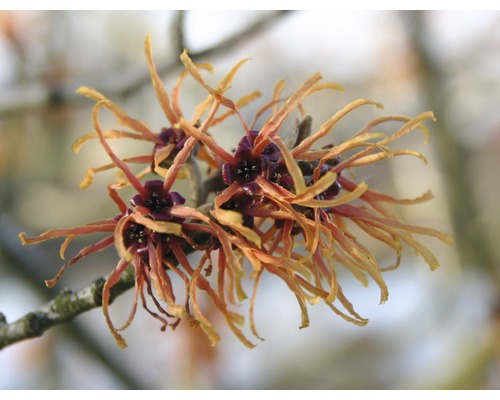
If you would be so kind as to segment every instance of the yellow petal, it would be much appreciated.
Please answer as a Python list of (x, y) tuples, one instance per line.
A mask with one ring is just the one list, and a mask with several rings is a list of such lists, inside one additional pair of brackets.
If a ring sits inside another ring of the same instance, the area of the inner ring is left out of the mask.
[(319, 130), (310, 136), (304, 139), (292, 152), (295, 157), (300, 155), (307, 150), (319, 139), (323, 137), (330, 132), (337, 123), (346, 115), (356, 109), (364, 105), (373, 105), (381, 109), (382, 105), (373, 101), (364, 99), (360, 99), (350, 103), (342, 109), (333, 115), (330, 119), (323, 123)]
[(154, 90), (159, 103), (164, 113), (171, 125), (173, 125), (178, 121), (178, 116), (174, 112), (170, 106), (170, 99), (158, 74), (156, 68), (154, 64), (152, 53), (151, 36), (147, 35), (145, 42), (145, 47), (146, 55), (151, 77)]
[(303, 100), (309, 94), (309, 90), (322, 78), (320, 74), (316, 73), (304, 82), (285, 102), (282, 106), (266, 123), (262, 128), (254, 144), (254, 154), (260, 154), (267, 144), (269, 139), (275, 136), (286, 118)]
[(227, 210), (216, 208), (210, 212), (221, 224), (229, 226), (232, 229), (240, 234), (251, 242), (255, 244), (259, 249), (261, 246), (261, 239), (259, 235), (253, 230), (243, 225), (243, 217), (241, 213), (231, 210)]
[(356, 199), (360, 197), (365, 193), (368, 188), (368, 186), (365, 182), (361, 182), (356, 189), (351, 192), (339, 197), (329, 200), (319, 200), (313, 199), (301, 201), (296, 201), (292, 199), (290, 203), (301, 205), (308, 207), (330, 208), (347, 203), (349, 203)]
[(115, 247), (120, 258), (128, 262), (132, 261), (134, 258), (134, 254), (130, 253), (125, 245), (124, 238), (124, 232), (125, 224), (131, 219), (131, 215), (121, 218), (118, 222), (116, 226), (114, 235), (115, 239), (114, 244), (115, 242)]
[(146, 227), (151, 230), (156, 232), (170, 234), (180, 236), (182, 231), (182, 225), (178, 223), (169, 222), (163, 221), (156, 221), (143, 215), (139, 213), (133, 213), (131, 216), (136, 222)]
[(229, 99), (222, 95), (227, 88), (228, 84), (233, 80), (235, 74), (242, 64), (248, 60), (248, 59), (243, 60), (238, 63), (222, 81), (218, 88), (216, 89), (213, 88), (205, 82), (199, 70), (189, 57), (186, 49), (180, 56), (181, 61), (189, 72), (197, 82), (201, 85), (210, 93), (222, 104), (227, 107), (231, 109), (235, 109), (236, 107), (234, 103)]
[(406, 123), (391, 136), (380, 143), (385, 144), (393, 141), (403, 136), (417, 128), (421, 129), (425, 136), (425, 143), (429, 142), (430, 135), (428, 129), (422, 125), (424, 121), (429, 120), (437, 121), (434, 115), (432, 112), (428, 111), (420, 114)]
[(299, 166), (288, 148), (280, 137), (276, 137), (271, 140), (280, 150), (281, 152), (288, 170), (293, 180), (296, 194), (301, 194), (306, 190), (306, 186), (302, 172)]

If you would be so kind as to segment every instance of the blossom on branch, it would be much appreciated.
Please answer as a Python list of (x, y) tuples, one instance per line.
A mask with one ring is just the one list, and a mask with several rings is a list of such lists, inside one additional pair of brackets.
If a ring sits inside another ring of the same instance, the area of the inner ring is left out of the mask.
[[(100, 127), (98, 113), (103, 104), (99, 102), (94, 108), (93, 118), (95, 131), (103, 147), (113, 162), (122, 172), (137, 192), (131, 199), (129, 207), (118, 194), (117, 185), (111, 184), (108, 187), (110, 197), (118, 207), (120, 214), (114, 218), (89, 223), (85, 225), (66, 229), (53, 229), (33, 238), (28, 238), (25, 233), (19, 234), (22, 244), (35, 244), (51, 239), (66, 237), (61, 247), (60, 256), (64, 259), (65, 251), (70, 242), (78, 236), (101, 232), (106, 232), (110, 234), (95, 244), (82, 249), (62, 267), (56, 277), (46, 281), (48, 287), (54, 286), (68, 267), (90, 254), (100, 251), (114, 244), (120, 259), (117, 265), (108, 277), (103, 288), (103, 311), (108, 325), (120, 348), (126, 347), (126, 343), (119, 332), (127, 327), (132, 321), (135, 314), (139, 296), (145, 309), (166, 326), (176, 327), (180, 320), (184, 319), (194, 326), (201, 326), (214, 344), (220, 339), (209, 321), (204, 318), (197, 302), (196, 290), (201, 287), (206, 291), (213, 302), (222, 313), (237, 336), (248, 346), (252, 345), (234, 324), (241, 319), (237, 314), (229, 312), (225, 304), (200, 274), (214, 246), (209, 239), (212, 235), (219, 241), (224, 241), (224, 231), (210, 226), (210, 221), (205, 215), (190, 207), (184, 206), (185, 200), (179, 193), (170, 190), (175, 180), (175, 175), (186, 161), (195, 144), (195, 139), (188, 138), (183, 148), (176, 156), (164, 179), (148, 181), (143, 184), (131, 171), (124, 161), (118, 158), (109, 145)], [(135, 274), (135, 300), (129, 317), (122, 327), (116, 329), (109, 315), (110, 290), (117, 282), (129, 265), (133, 266)], [(169, 274), (177, 274), (185, 283), (185, 304), (178, 304), (176, 300), (176, 291)], [(186, 248), (196, 249), (207, 254), (196, 267), (192, 267), (185, 253)], [(148, 307), (144, 291), (152, 298), (157, 311), (153, 311)]]
[[(61, 249), (61, 257), (73, 237), (105, 231), (109, 235), (95, 244), (84, 248), (62, 267), (58, 275), (46, 284), (53, 286), (66, 269), (80, 259), (114, 244), (120, 260), (104, 285), (103, 310), (108, 324), (120, 347), (126, 346), (119, 332), (131, 323), (139, 298), (146, 309), (166, 326), (175, 327), (183, 319), (194, 327), (200, 326), (214, 345), (220, 340), (219, 333), (203, 309), (210, 306), (218, 310), (232, 331), (245, 346), (254, 347), (243, 332), (244, 317), (230, 309), (246, 303), (246, 286), (253, 286), (249, 307), (249, 327), (254, 336), (261, 339), (255, 323), (256, 298), (260, 282), (269, 274), (279, 277), (297, 299), (301, 314), (301, 328), (309, 325), (308, 305), (322, 301), (336, 314), (357, 325), (365, 325), (368, 320), (358, 314), (344, 293), (338, 272), (343, 267), (365, 286), (372, 280), (380, 287), (380, 303), (388, 300), (388, 289), (382, 273), (399, 266), (404, 246), (409, 246), (422, 256), (432, 270), (440, 264), (431, 252), (417, 240), (416, 235), (432, 236), (446, 243), (453, 242), (449, 235), (430, 228), (410, 225), (388, 210), (387, 204), (412, 205), (432, 199), (430, 191), (415, 199), (397, 199), (349, 178), (357, 167), (378, 163), (398, 156), (411, 155), (426, 162), (425, 157), (416, 151), (392, 148), (393, 142), (417, 130), (430, 135), (423, 122), (434, 119), (432, 112), (425, 112), (413, 118), (394, 116), (376, 118), (345, 142), (320, 146), (318, 141), (327, 137), (341, 120), (363, 106), (382, 106), (370, 100), (355, 100), (336, 112), (315, 131), (310, 133), (310, 119), (301, 103), (315, 92), (340, 89), (339, 85), (321, 82), (321, 74), (313, 75), (288, 97), (283, 100), (284, 81), (277, 82), (272, 98), (260, 108), (249, 125), (239, 110), (260, 95), (256, 92), (235, 102), (226, 94), (238, 70), (246, 60), (239, 62), (215, 87), (206, 82), (201, 71), (212, 69), (208, 64), (195, 65), (185, 50), (180, 57), (185, 67), (169, 98), (153, 63), (149, 36), (146, 40), (146, 53), (155, 93), (169, 125), (158, 133), (152, 132), (144, 123), (132, 118), (100, 93), (84, 87), (78, 91), (96, 101), (93, 116), (94, 133), (86, 135), (75, 143), (75, 152), (89, 139), (97, 138), (112, 162), (104, 167), (90, 169), (82, 186), (89, 186), (96, 171), (115, 168), (122, 174), (122, 179), (109, 185), (109, 194), (121, 213), (117, 217), (72, 228), (51, 230), (31, 239), (21, 234), (23, 244), (37, 243), (50, 239), (66, 237)], [(109, 316), (110, 290), (130, 264), (135, 271), (135, 299), (131, 314), (123, 327), (116, 329)], [(207, 97), (197, 106), (191, 119), (187, 120), (179, 105), (180, 84), (189, 75), (208, 92)], [(230, 117), (237, 117), (241, 123), (241, 139), (235, 151), (228, 152), (216, 142), (209, 129)], [(152, 142), (151, 155), (120, 159), (110, 147), (108, 140), (126, 138)], [(396, 259), (392, 265), (380, 265), (373, 253), (354, 232), (353, 227), (393, 250)], [(191, 206), (186, 206), (184, 196), (171, 190), (175, 181), (185, 176), (188, 169), (192, 192), (203, 192)], [(130, 131), (101, 130), (98, 114), (104, 106)], [(303, 119), (290, 144), (285, 138), (284, 123), (294, 112)], [(128, 205), (121, 198), (118, 190), (130, 184), (137, 192)], [(387, 122), (397, 122), (401, 126), (391, 134), (383, 134), (374, 129)], [(203, 182), (196, 165), (200, 161), (205, 162), (211, 175)], [(171, 275), (178, 275), (185, 284), (181, 289), (183, 302), (179, 303), (179, 289), (174, 286)], [(146, 167), (139, 175), (132, 172), (129, 163), (146, 163)], [(187, 254), (199, 251), (200, 261), (193, 267)], [(148, 308), (145, 292), (152, 298), (156, 311)], [(198, 300), (198, 292), (203, 292), (210, 303)], [(267, 119), (257, 128), (258, 121), (266, 115)], [(155, 178), (142, 182), (150, 172)], [(211, 203), (200, 204), (209, 198), (211, 193)]]
[[(239, 250), (251, 261), (255, 274), (261, 274), (263, 270), (279, 276), (296, 295), (302, 311), (302, 326), (308, 326), (307, 302), (314, 304), (322, 299), (335, 312), (347, 320), (360, 325), (366, 324), (367, 320), (359, 316), (344, 295), (337, 277), (337, 269), (342, 265), (366, 286), (370, 277), (381, 289), (380, 302), (386, 302), (388, 291), (381, 272), (399, 266), (403, 244), (413, 247), (434, 270), (439, 264), (432, 253), (414, 238), (414, 234), (433, 236), (447, 243), (453, 242), (450, 236), (432, 229), (405, 224), (387, 210), (383, 203), (414, 204), (429, 200), (432, 196), (430, 192), (414, 200), (399, 200), (370, 189), (366, 182), (356, 183), (348, 179), (343, 171), (402, 155), (413, 155), (427, 162), (421, 153), (409, 150), (392, 150), (388, 144), (419, 128), (428, 136), (428, 131), (423, 122), (435, 118), (430, 111), (413, 118), (386, 117), (373, 120), (346, 142), (318, 149), (314, 147), (317, 141), (327, 135), (342, 118), (358, 108), (367, 105), (381, 106), (373, 101), (361, 99), (352, 102), (336, 113), (315, 132), (306, 137), (290, 149), (279, 135), (284, 120), (294, 110), (303, 111), (301, 104), (305, 98), (320, 90), (337, 89), (335, 85), (318, 83), (321, 78), (318, 73), (310, 78), (277, 109), (271, 115), (259, 131), (250, 130), (242, 120), (245, 133), (234, 153), (229, 154), (208, 139), (205, 146), (226, 161), (221, 170), (223, 181), (228, 186), (216, 195), (212, 214), (217, 218), (224, 209), (231, 210), (240, 224), (232, 226), (233, 233), (240, 240)], [(349, 229), (353, 223), (369, 235), (396, 251), (396, 260), (392, 266), (380, 267), (375, 257)], [(402, 122), (402, 126), (391, 135), (371, 132), (372, 128), (389, 121)], [(188, 127), (182, 119), (180, 124), (187, 133), (203, 142), (207, 136), (195, 128)], [(353, 148), (359, 150), (342, 160), (345, 153)], [(257, 239), (250, 239), (248, 228), (252, 228)], [(275, 92), (282, 88), (281, 81)], [(305, 250), (301, 252), (295, 250), (301, 247)]]
[[(171, 97), (166, 91), (153, 63), (152, 48), (149, 35), (144, 43), (153, 86), (157, 99), (167, 119), (169, 126), (163, 128), (158, 132), (150, 129), (146, 123), (131, 117), (117, 105), (95, 90), (87, 87), (80, 87), (76, 92), (98, 102), (102, 102), (105, 107), (115, 115), (119, 124), (131, 130), (123, 130), (109, 129), (102, 132), (107, 139), (129, 139), (150, 142), (154, 145), (151, 154), (136, 156), (122, 160), (128, 163), (144, 164), (148, 165), (137, 176), (141, 178), (152, 172), (164, 177), (177, 153), (183, 148), (188, 137), (183, 130), (178, 127), (179, 120), (185, 117), (180, 105), (181, 86), (188, 75), (188, 71), (182, 71), (172, 91)], [(197, 105), (190, 120), (190, 124), (195, 125), (204, 131), (208, 131), (212, 127), (222, 122), (236, 112), (230, 110), (220, 115), (216, 116), (219, 104), (223, 98), (223, 94), (228, 90), (236, 74), (240, 68), (247, 60), (242, 60), (226, 75), (216, 87), (218, 98), (210, 94)], [(217, 168), (219, 164), (218, 160), (208, 153), (200, 142), (195, 150), (196, 158), (207, 163), (210, 168)], [(113, 168), (116, 166), (112, 163), (99, 167), (89, 168), (80, 186), (85, 189), (92, 184), (95, 173)], [(73, 145), (73, 150), (76, 154), (86, 142), (98, 137), (94, 131), (81, 137)], [(260, 96), (260, 92), (255, 91), (238, 100), (235, 105), (240, 109)], [(213, 72), (212, 65), (204, 63), (196, 66), (197, 71), (201, 69)], [(201, 118), (208, 110), (212, 110), (202, 122)], [(178, 178), (182, 178), (186, 176), (184, 172), (179, 173)], [(126, 180), (121, 182), (122, 185), (127, 184)]]

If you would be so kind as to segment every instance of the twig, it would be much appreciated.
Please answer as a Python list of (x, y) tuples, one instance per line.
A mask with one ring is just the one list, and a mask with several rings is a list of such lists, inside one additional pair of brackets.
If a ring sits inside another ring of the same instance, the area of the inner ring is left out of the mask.
[[(105, 280), (104, 278), (99, 278), (94, 281), (87, 287), (75, 292), (68, 290), (64, 290), (43, 307), (36, 311), (27, 314), (16, 321), (11, 323), (7, 323), (4, 316), (0, 312), (0, 349), (17, 342), (27, 339), (40, 336), (47, 330), (56, 325), (70, 321), (80, 314), (102, 305), (102, 291)], [(112, 292), (113, 299), (120, 294), (131, 288), (134, 284), (134, 278), (133, 271), (127, 271), (122, 277), (117, 285), (113, 287)]]
[(449, 203), (451, 216), (457, 243), (457, 248), (465, 265), (479, 265), (489, 271), (500, 287), (500, 277), (494, 257), (485, 237), (485, 230), (481, 225), (478, 217), (477, 206), (471, 190), (475, 183), (470, 180), (469, 168), (470, 160), (470, 151), (457, 140), (446, 117), (447, 113), (444, 105), (448, 103), (444, 97), (446, 92), (443, 86), (445, 79), (444, 73), (434, 59), (428, 46), (429, 39), (424, 35), (428, 32), (425, 28), (425, 13), (421, 11), (399, 13), (405, 20), (405, 25), (408, 29), (409, 41), (416, 59), (420, 66), (421, 77), (424, 82), (424, 96), (426, 96), (426, 102), (438, 117), (438, 126), (433, 130), (439, 130), (438, 134), (434, 135), (439, 154), (438, 161), (440, 162)]
[(174, 21), (172, 25), (172, 34), (175, 44), (176, 49), (178, 54), (181, 54), (186, 46), (184, 30), (184, 27), (186, 11), (184, 10), (179, 10), (176, 14)]
[[(31, 289), (43, 298), (49, 298), (53, 293), (48, 291), (42, 283), (47, 276), (39, 266), (49, 264), (53, 261), (51, 257), (45, 257), (46, 254), (34, 248), (22, 248), (16, 234), (22, 229), (12, 222), (5, 214), (0, 216), (0, 225), (2, 228), (0, 231), (0, 252), (7, 265), (12, 265), (15, 274), (22, 278)], [(144, 389), (144, 384), (133, 375), (121, 364), (113, 357), (109, 354), (108, 349), (96, 340), (77, 324), (78, 321), (70, 321), (66, 326), (66, 333), (79, 344), (86, 354), (98, 360), (109, 369), (124, 389)], [(3, 329), (2, 333), (9, 331), (6, 319), (4, 315), (0, 313), (0, 325)], [(11, 345), (24, 338), (20, 338), (18, 341), (10, 343)], [(119, 294), (118, 293), (113, 292), (115, 297)], [(42, 308), (47, 308), (48, 305)]]
[[(33, 81), (16, 87), (8, 92), (0, 93), (0, 115), (4, 116), (13, 114), (22, 113), (34, 109), (41, 109), (52, 106), (55, 97), (60, 102), (71, 104), (81, 102), (81, 96), (76, 95), (72, 88), (80, 86), (81, 82), (71, 82), (64, 87), (52, 88), (37, 81)], [(230, 50), (238, 46), (291, 11), (278, 11), (265, 15), (260, 19), (246, 27), (239, 32), (210, 47), (198, 52), (190, 52), (190, 58), (194, 61), (198, 61), (202, 58), (228, 52)], [(109, 97), (128, 96), (150, 82), (150, 75), (146, 68), (140, 68), (119, 73), (114, 76), (108, 76), (105, 80), (86, 85), (94, 87)], [(181, 65), (177, 57), (169, 57), (167, 62), (157, 64), (158, 73), (162, 76), (175, 72)], [(175, 21), (174, 26), (175, 35), (179, 35), (179, 27), (183, 27), (185, 16), (182, 12)], [(185, 44), (184, 33), (175, 38), (178, 47)]]
[[(266, 15), (257, 21), (251, 24), (240, 31), (208, 48), (197, 52), (190, 52), (189, 55), (193, 61), (198, 61), (203, 58), (216, 55), (221, 53), (226, 54), (232, 49), (241, 45), (243, 41), (249, 40), (252, 36), (258, 33), (272, 23), (291, 12), (288, 10), (281, 10)], [(104, 92), (108, 94), (113, 94), (126, 96), (137, 90), (145, 84), (150, 83), (150, 76), (148, 72), (143, 71), (142, 74), (136, 76), (135, 79), (128, 79), (124, 85), (109, 89)], [(157, 64), (157, 70), (160, 76), (170, 73), (180, 66), (177, 58), (173, 58), (163, 64)], [(177, 38), (177, 43), (184, 43), (184, 36)], [(178, 24), (182, 24), (184, 20), (184, 15), (176, 21)]]

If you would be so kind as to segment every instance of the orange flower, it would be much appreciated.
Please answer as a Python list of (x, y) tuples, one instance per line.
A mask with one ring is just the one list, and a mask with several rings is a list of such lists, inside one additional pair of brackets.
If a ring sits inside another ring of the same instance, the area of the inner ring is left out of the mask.
[[(188, 137), (179, 126), (179, 121), (185, 118), (180, 105), (181, 86), (190, 71), (182, 71), (173, 89), (171, 99), (165, 89), (153, 62), (152, 49), (150, 37), (148, 36), (145, 43), (146, 55), (156, 96), (170, 126), (162, 129), (157, 133), (149, 128), (144, 122), (131, 117), (117, 105), (95, 90), (87, 87), (82, 87), (77, 90), (78, 93), (100, 103), (115, 115), (119, 123), (132, 131), (111, 129), (103, 131), (103, 135), (108, 139), (116, 139), (125, 138), (153, 143), (153, 151), (149, 154), (123, 159), (127, 163), (148, 164), (138, 175), (139, 179), (152, 172), (164, 177), (175, 156), (183, 147)], [(196, 107), (189, 123), (205, 132), (214, 126), (222, 122), (236, 112), (236, 107), (241, 108), (260, 96), (260, 92), (256, 91), (243, 97), (235, 104), (224, 97), (224, 93), (228, 90), (238, 70), (248, 60), (242, 60), (222, 79), (215, 89), (211, 89), (216, 95), (211, 93)], [(210, 169), (218, 168), (220, 162), (215, 158), (200, 143), (200, 148), (195, 152), (197, 159), (206, 162)], [(115, 164), (108, 164), (100, 167), (89, 168), (80, 186), (85, 189), (92, 184), (94, 173), (114, 168)], [(98, 135), (94, 132), (80, 137), (73, 145), (73, 151), (78, 152), (84, 144)], [(232, 105), (233, 110), (229, 110), (221, 115), (216, 115), (219, 104)], [(195, 67), (198, 74), (199, 69), (213, 71), (213, 67), (209, 64), (204, 63)], [(185, 170), (178, 174), (176, 178), (182, 178), (186, 176)], [(202, 123), (200, 118), (210, 110), (208, 115)], [(127, 181), (120, 181), (120, 185), (126, 185)]]
[[(64, 259), (65, 250), (71, 241), (78, 236), (101, 232), (111, 233), (95, 244), (83, 248), (62, 267), (56, 277), (46, 281), (48, 287), (54, 286), (67, 268), (86, 256), (100, 251), (114, 244), (120, 257), (118, 264), (106, 280), (103, 290), (103, 311), (108, 325), (121, 349), (127, 344), (119, 332), (130, 324), (135, 314), (139, 296), (145, 309), (166, 326), (174, 328), (182, 318), (194, 326), (200, 325), (214, 345), (220, 338), (212, 325), (203, 315), (197, 301), (197, 289), (202, 289), (221, 312), (237, 336), (248, 346), (252, 346), (235, 324), (240, 322), (241, 316), (228, 310), (225, 302), (212, 288), (201, 272), (216, 244), (227, 242), (225, 232), (202, 213), (190, 207), (183, 206), (185, 199), (178, 193), (170, 190), (178, 172), (191, 153), (196, 142), (193, 138), (188, 138), (184, 146), (176, 155), (163, 181), (159, 180), (148, 181), (142, 184), (125, 163), (117, 157), (107, 142), (99, 124), (98, 111), (106, 103), (100, 102), (94, 107), (93, 120), (97, 136), (106, 152), (137, 192), (130, 202), (130, 209), (118, 194), (116, 185), (108, 185), (109, 194), (121, 213), (113, 218), (93, 222), (73, 228), (49, 230), (34, 238), (28, 238), (24, 232), (19, 235), (23, 245), (39, 243), (51, 239), (66, 237), (61, 247), (60, 256)], [(110, 290), (118, 281), (129, 265), (133, 266), (135, 273), (135, 300), (129, 317), (122, 327), (116, 329), (109, 315)], [(178, 275), (185, 283), (185, 305), (177, 304), (175, 290), (170, 277), (172, 273)], [(185, 249), (203, 251), (205, 255), (197, 267), (192, 267), (186, 256)], [(153, 301), (158, 313), (149, 309), (144, 294), (145, 289)], [(219, 255), (225, 259), (235, 260), (234, 256), (227, 256), (221, 251)], [(167, 308), (163, 307), (159, 301), (166, 302)], [(167, 318), (174, 319), (170, 323)]]
[[(318, 83), (322, 77), (317, 73), (310, 78), (277, 109), (278, 98), (283, 88), (282, 81), (277, 85), (274, 98), (259, 111), (250, 129), (242, 118), (244, 135), (234, 154), (228, 154), (200, 130), (181, 119), (179, 124), (187, 134), (201, 141), (217, 156), (226, 161), (221, 169), (222, 178), (227, 187), (215, 196), (212, 215), (234, 234), (233, 245), (253, 263), (255, 282), (254, 295), (264, 270), (280, 277), (294, 293), (302, 311), (302, 327), (309, 325), (307, 302), (314, 304), (322, 299), (333, 311), (349, 321), (363, 326), (368, 321), (358, 315), (344, 294), (337, 278), (337, 271), (340, 266), (347, 268), (364, 286), (370, 277), (380, 286), (382, 303), (388, 299), (388, 290), (381, 272), (398, 267), (404, 243), (421, 255), (433, 270), (439, 265), (432, 253), (414, 238), (415, 234), (433, 236), (448, 244), (453, 242), (449, 235), (429, 228), (413, 226), (403, 222), (384, 207), (384, 203), (411, 205), (429, 200), (432, 196), (430, 192), (414, 200), (399, 200), (369, 188), (367, 182), (355, 183), (346, 177), (345, 170), (402, 155), (413, 155), (427, 162), (423, 155), (411, 150), (393, 150), (388, 146), (394, 141), (418, 128), (428, 135), (428, 131), (422, 122), (435, 118), (430, 111), (413, 118), (399, 117), (382, 117), (369, 122), (367, 126), (346, 142), (318, 149), (313, 146), (331, 131), (340, 120), (357, 108), (367, 105), (382, 106), (372, 101), (361, 99), (350, 103), (321, 125), (317, 131), (300, 139), (289, 149), (279, 134), (284, 121), (295, 109), (304, 114), (301, 102), (317, 90), (338, 89), (338, 85)], [(396, 261), (392, 266), (381, 267), (372, 252), (350, 231), (350, 225), (355, 225), (396, 252)], [(389, 121), (401, 122), (402, 126), (390, 136), (372, 131), (374, 127)], [(253, 130), (258, 117), (272, 108), (272, 114), (259, 131)], [(342, 159), (347, 150), (359, 149), (355, 154)], [(252, 318), (252, 329), (258, 337)], [(250, 308), (253, 312), (255, 297)]]
[[(400, 200), (370, 188), (366, 182), (355, 183), (345, 171), (402, 155), (416, 156), (426, 162), (424, 156), (412, 150), (391, 149), (390, 144), (418, 128), (428, 137), (428, 130), (422, 123), (435, 117), (429, 111), (412, 118), (390, 116), (374, 119), (344, 143), (317, 148), (317, 141), (327, 136), (341, 119), (358, 108), (369, 105), (380, 107), (378, 103), (363, 99), (352, 102), (334, 114), (310, 135), (308, 118), (301, 103), (315, 92), (330, 89), (340, 90), (339, 84), (320, 83), (321, 75), (314, 74), (283, 102), (284, 81), (277, 84), (273, 96), (256, 114), (251, 124), (247, 124), (239, 110), (260, 94), (255, 92), (235, 103), (225, 94), (244, 60), (238, 62), (216, 87), (209, 86), (200, 70), (212, 68), (207, 64), (195, 65), (184, 50), (180, 58), (185, 68), (173, 90), (171, 101), (153, 65), (150, 38), (146, 38), (146, 53), (156, 96), (170, 125), (159, 133), (152, 132), (144, 123), (132, 118), (101, 94), (89, 88), (82, 88), (78, 91), (96, 101), (93, 114), (94, 133), (83, 136), (74, 146), (75, 152), (90, 138), (97, 138), (111, 160), (111, 164), (89, 170), (81, 187), (89, 186), (95, 172), (116, 167), (124, 178), (108, 186), (111, 199), (117, 204), (120, 213), (117, 217), (68, 229), (50, 230), (31, 240), (21, 233), (22, 244), (38, 243), (49, 239), (67, 237), (61, 248), (62, 258), (69, 242), (76, 236), (107, 231), (109, 236), (83, 249), (62, 267), (58, 275), (46, 284), (54, 285), (65, 269), (80, 259), (114, 244), (121, 259), (104, 286), (103, 309), (107, 322), (120, 347), (126, 346), (119, 331), (131, 323), (140, 295), (143, 306), (166, 326), (175, 327), (182, 318), (194, 326), (200, 326), (214, 345), (221, 339), (216, 329), (203, 312), (198, 297), (198, 291), (204, 292), (213, 306), (219, 311), (234, 334), (249, 348), (254, 346), (243, 333), (244, 316), (230, 310), (229, 305), (241, 305), (248, 296), (243, 289), (247, 281), (253, 282), (253, 292), (249, 303), (250, 331), (261, 340), (254, 321), (255, 301), (260, 282), (266, 272), (278, 276), (296, 296), (301, 312), (301, 327), (309, 326), (308, 305), (322, 301), (344, 319), (359, 325), (367, 324), (367, 320), (359, 315), (344, 294), (338, 278), (338, 268), (347, 268), (364, 286), (372, 279), (380, 288), (380, 302), (386, 302), (389, 291), (381, 273), (399, 266), (404, 245), (412, 247), (434, 270), (439, 264), (433, 254), (416, 239), (415, 235), (433, 236), (447, 243), (453, 242), (447, 234), (429, 228), (409, 225), (388, 210), (384, 203), (410, 205), (429, 200), (433, 196), (429, 192), (414, 200)], [(135, 272), (135, 299), (130, 316), (122, 328), (115, 329), (108, 312), (110, 290), (131, 263)], [(209, 133), (209, 128), (231, 116), (237, 116), (242, 124), (242, 139), (233, 154), (224, 150)], [(208, 97), (197, 106), (191, 119), (185, 119), (179, 103), (180, 86), (189, 73), (208, 93)], [(107, 139), (128, 138), (152, 142), (151, 155), (120, 159), (111, 148)], [(394, 265), (381, 266), (367, 246), (350, 229), (355, 226), (396, 252)], [(203, 193), (193, 198), (193, 207), (184, 206), (184, 196), (170, 190), (175, 181), (184, 176), (186, 166), (191, 176), (192, 191)], [(284, 121), (297, 110), (304, 119), (289, 147), (280, 135)], [(120, 123), (133, 131), (101, 130), (98, 114), (102, 106), (112, 112)], [(184, 283), (184, 304), (178, 304), (171, 274), (177, 274)], [(130, 184), (137, 192), (128, 207), (118, 194), (118, 189)], [(389, 121), (402, 124), (391, 136), (372, 130)], [(206, 162), (213, 174), (203, 183), (197, 172), (197, 160)], [(193, 267), (186, 256), (195, 250), (202, 253), (198, 265)], [(137, 175), (130, 170), (129, 163), (147, 163), (147, 167)], [(143, 290), (153, 299), (157, 312), (150, 311)], [(151, 171), (163, 178), (140, 182)], [(271, 114), (258, 131), (255, 127), (265, 113)], [(200, 205), (212, 191), (214, 195), (212, 203)], [(249, 269), (242, 263), (249, 260)]]

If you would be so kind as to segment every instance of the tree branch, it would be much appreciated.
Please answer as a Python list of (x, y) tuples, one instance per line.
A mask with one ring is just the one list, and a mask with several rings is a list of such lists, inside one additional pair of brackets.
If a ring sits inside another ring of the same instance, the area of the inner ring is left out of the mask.
[[(100, 278), (94, 281), (87, 287), (75, 292), (67, 289), (64, 290), (43, 307), (38, 310), (29, 313), (17, 320), (11, 323), (7, 323), (4, 315), (0, 313), (0, 349), (17, 342), (27, 339), (41, 336), (47, 330), (56, 325), (70, 321), (80, 314), (102, 305), (102, 290), (106, 279)], [(129, 269), (122, 276), (118, 284), (113, 287), (111, 291), (112, 296), (111, 301), (124, 292), (134, 286), (134, 277), (133, 270)]]
[[(14, 274), (24, 281), (31, 291), (36, 292), (38, 296), (49, 301), (52, 294), (42, 283), (46, 276), (41, 266), (51, 264), (54, 257), (46, 257), (44, 252), (34, 248), (22, 248), (16, 234), (21, 230), (7, 215), (3, 213), (0, 217), (0, 254), (5, 266), (10, 266)], [(116, 378), (124, 389), (144, 389), (144, 383), (132, 374), (109, 353), (109, 349), (103, 345), (78, 324), (78, 321), (70, 321), (66, 326), (65, 332), (83, 349), (86, 354), (102, 363)], [(7, 322), (5, 317), (0, 312), (0, 327), (6, 332), (12, 329), (6, 326)], [(13, 344), (25, 338), (20, 339), (6, 345)], [(118, 294), (113, 292), (115, 298)]]
[[(221, 53), (225, 54), (232, 49), (238, 46), (243, 42), (250, 39), (254, 35), (258, 33), (263, 29), (275, 22), (280, 18), (291, 12), (290, 10), (281, 10), (265, 15), (260, 19), (227, 38), (222, 40), (214, 45), (198, 52), (190, 52), (189, 57), (195, 62), (203, 58), (210, 57)], [(141, 74), (128, 78), (122, 86), (118, 85), (105, 90), (105, 93), (110, 94), (122, 95), (126, 96), (137, 90), (145, 84), (149, 83), (151, 78), (148, 71), (142, 70)], [(162, 64), (158, 63), (156, 67), (159, 75), (165, 75), (177, 69), (180, 65), (177, 58), (170, 58), (166, 63)], [(181, 14), (175, 24), (182, 25), (185, 19), (185, 14)], [(185, 43), (185, 36), (177, 37), (177, 45)]]
[(459, 254), (465, 265), (476, 265), (484, 267), (496, 281), (496, 285), (500, 286), (500, 278), (497, 267), (497, 263), (485, 237), (486, 230), (481, 225), (478, 215), (479, 208), (473, 197), (471, 189), (474, 185), (468, 172), (471, 157), (470, 150), (458, 141), (447, 117), (448, 113), (445, 106), (448, 102), (445, 96), (447, 92), (442, 83), (446, 81), (445, 74), (433, 57), (429, 48), (430, 38), (426, 36), (429, 32), (425, 27), (426, 13), (422, 11), (400, 12), (408, 32), (409, 42), (419, 66), (424, 89), (425, 103), (439, 116), (437, 126), (433, 128), (441, 169), (444, 179), (450, 212)]
[[(73, 104), (81, 101), (81, 96), (75, 94), (73, 87), (79, 87), (81, 83), (71, 82), (64, 87), (53, 88), (36, 81), (21, 83), (7, 92), (0, 94), (0, 116), (22, 113), (31, 110), (53, 106), (56, 98), (58, 104), (62, 103)], [(101, 81), (92, 83), (87, 81), (87, 86), (93, 86), (108, 97), (117, 96), (128, 96), (150, 82), (150, 75), (147, 69), (141, 68), (118, 73), (107, 77)], [(190, 52), (190, 58), (194, 61), (221, 53), (226, 53), (262, 30), (290, 12), (289, 10), (281, 10), (266, 15), (238, 32), (214, 45), (198, 52)], [(181, 65), (177, 57), (169, 57), (167, 62), (157, 64), (157, 70), (160, 76), (175, 72)], [(185, 12), (179, 13), (174, 22), (174, 34), (177, 47), (185, 44), (185, 35), (180, 31), (184, 24)]]

